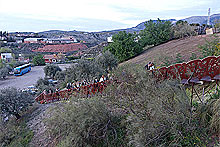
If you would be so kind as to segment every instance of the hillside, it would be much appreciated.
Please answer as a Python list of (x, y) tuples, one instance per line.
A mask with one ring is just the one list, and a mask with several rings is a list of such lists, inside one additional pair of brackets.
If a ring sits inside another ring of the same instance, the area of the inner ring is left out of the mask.
[[(146, 64), (150, 61), (153, 61), (156, 65), (160, 65), (165, 59), (166, 58), (173, 61), (176, 57), (179, 52), (182, 57), (183, 57), (184, 61), (188, 61), (191, 59), (189, 59), (192, 55), (192, 53), (196, 53), (197, 57), (201, 55), (200, 49), (198, 47), (199, 45), (203, 45), (205, 42), (205, 40), (209, 40), (211, 37), (212, 36), (204, 35), (198, 35), (200, 36), (195, 36), (187, 38), (174, 40), (168, 42), (151, 48), (145, 51), (141, 54), (125, 62), (126, 63)], [(216, 34), (219, 36), (220, 36), (220, 34)]]

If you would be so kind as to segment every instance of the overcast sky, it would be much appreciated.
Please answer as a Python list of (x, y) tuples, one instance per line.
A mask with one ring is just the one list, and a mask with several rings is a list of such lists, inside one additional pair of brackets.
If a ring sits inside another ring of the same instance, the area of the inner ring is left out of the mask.
[(151, 19), (180, 19), (192, 16), (203, 16), (207, 15), (208, 8), (211, 8), (211, 14), (220, 13), (220, 0), (0, 0), (0, 30), (12, 32), (15, 31), (29, 31), (36, 32), (50, 30), (62, 30), (95, 31), (100, 31), (133, 27), (144, 21)]

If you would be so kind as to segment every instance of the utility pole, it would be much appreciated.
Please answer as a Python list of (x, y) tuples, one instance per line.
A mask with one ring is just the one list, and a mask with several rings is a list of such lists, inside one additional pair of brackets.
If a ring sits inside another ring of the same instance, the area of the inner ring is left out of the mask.
[(208, 10), (208, 17), (207, 24), (209, 27), (210, 23), (210, 7)]

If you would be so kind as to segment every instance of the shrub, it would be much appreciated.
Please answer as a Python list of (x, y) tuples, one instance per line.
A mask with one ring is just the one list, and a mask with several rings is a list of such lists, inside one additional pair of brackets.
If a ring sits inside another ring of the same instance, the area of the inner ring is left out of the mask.
[(34, 55), (33, 61), (34, 65), (39, 65), (37, 66), (45, 65), (45, 61), (43, 57), (43, 55), (36, 55), (35, 57)]
[(125, 136), (124, 131), (125, 133), (125, 129), (121, 123), (122, 117), (113, 113), (109, 111), (104, 103), (97, 99), (91, 98), (93, 99), (89, 99), (73, 101), (68, 104), (64, 104), (63, 107), (57, 107), (51, 110), (54, 115), (46, 121), (49, 129), (49, 134), (54, 138), (59, 138), (59, 142), (58, 146), (90, 146), (94, 147), (101, 146), (110, 146), (114, 147), (123, 145), (123, 140)]
[(8, 116), (12, 115), (16, 117), (18, 120), (21, 116), (20, 115), (20, 112), (27, 109), (34, 101), (32, 96), (26, 92), (22, 92), (14, 88), (8, 88), (6, 89), (2, 89), (0, 92), (0, 103), (1, 113), (2, 113)]
[(204, 58), (208, 56), (216, 56), (220, 55), (220, 48), (219, 46), (220, 40), (218, 36), (213, 36), (210, 41), (206, 40), (204, 41), (207, 42), (203, 45), (200, 45), (199, 47), (201, 50), (202, 54)]
[(50, 78), (54, 79), (55, 76), (58, 71), (62, 71), (59, 66), (52, 64), (48, 64), (50, 65), (46, 65), (44, 68), (44, 70), (45, 76), (49, 76)]
[(6, 67), (2, 67), (4, 68), (0, 68), (0, 78), (1, 78), (5, 79), (6, 77), (9, 73), (9, 69)]
[(127, 130), (127, 135), (129, 142), (129, 146), (194, 146), (195, 142), (199, 147), (200, 146), (207, 143), (208, 138), (207, 131), (209, 129), (201, 127), (199, 121), (197, 121), (197, 117), (194, 117), (191, 113), (190, 99), (185, 92), (184, 88), (180, 86), (178, 81), (166, 81), (156, 82), (151, 72), (145, 72), (142, 67), (138, 67), (138, 68), (133, 65), (126, 65), (119, 68), (115, 73), (114, 77), (120, 77), (118, 82), (121, 83), (108, 87), (105, 92), (105, 100), (111, 108), (117, 112), (119, 112), (127, 114), (126, 121), (128, 125), (126, 126)]

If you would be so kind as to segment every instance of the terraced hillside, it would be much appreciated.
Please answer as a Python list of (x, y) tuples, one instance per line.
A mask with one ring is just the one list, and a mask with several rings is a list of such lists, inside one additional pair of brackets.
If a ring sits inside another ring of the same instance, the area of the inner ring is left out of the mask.
[[(175, 60), (178, 53), (180, 53), (180, 54), (184, 60), (185, 61), (189, 61), (191, 56), (192, 56), (192, 53), (195, 53), (198, 57), (201, 56), (201, 53), (199, 48), (198, 47), (199, 45), (203, 45), (205, 42), (205, 40), (209, 40), (213, 37), (209, 35), (198, 35), (200, 36), (195, 36), (187, 38), (169, 41), (169, 42), (153, 47), (148, 49), (141, 54), (125, 62), (125, 63), (129, 63), (146, 64), (150, 61), (153, 61), (156, 65), (160, 65), (165, 59), (166, 58), (172, 61), (174, 61)], [(220, 37), (220, 34), (216, 34), (216, 35)]]

